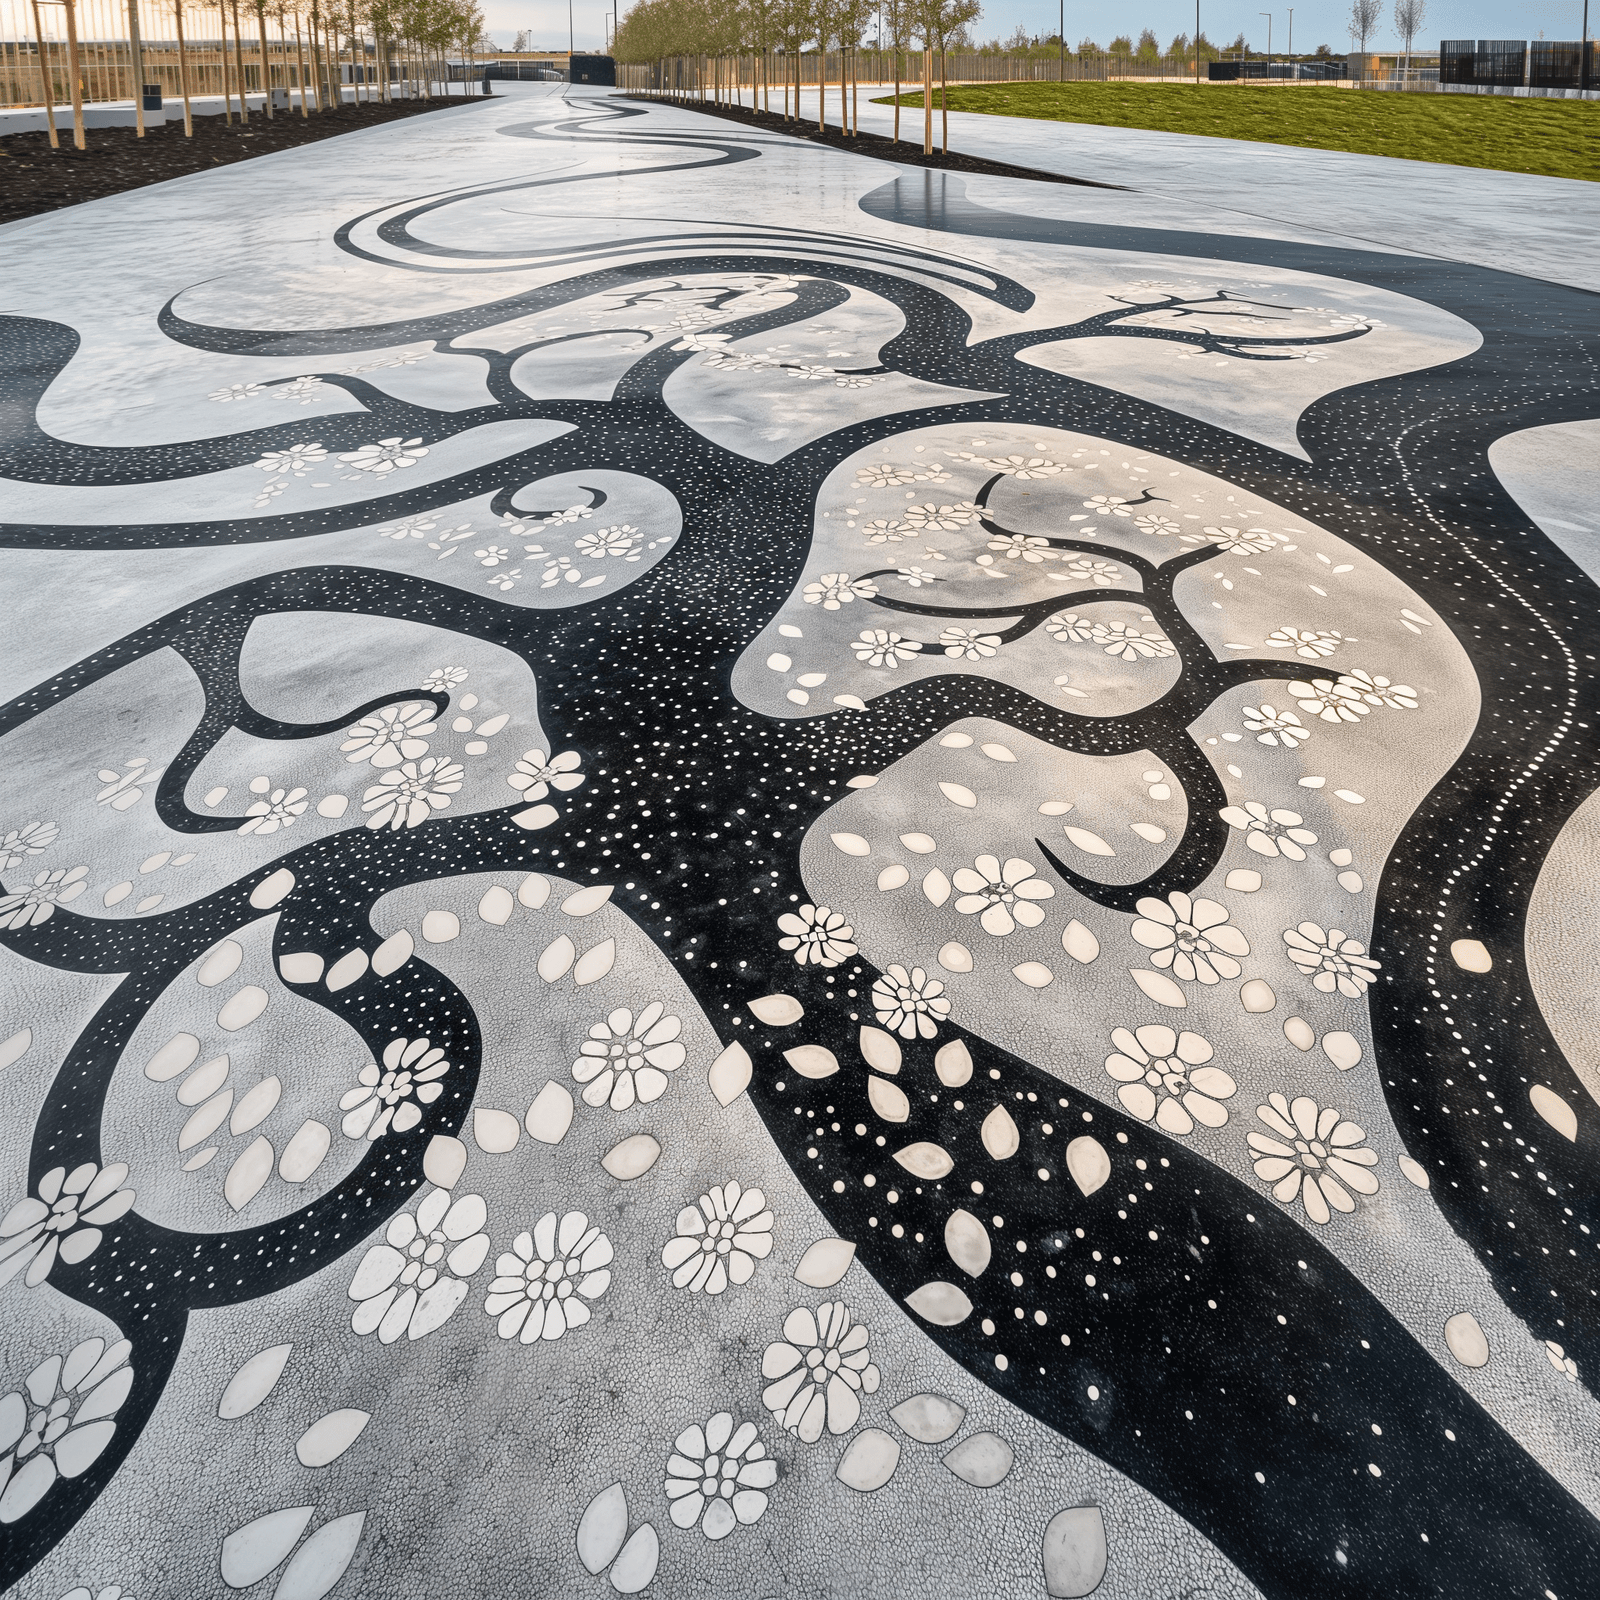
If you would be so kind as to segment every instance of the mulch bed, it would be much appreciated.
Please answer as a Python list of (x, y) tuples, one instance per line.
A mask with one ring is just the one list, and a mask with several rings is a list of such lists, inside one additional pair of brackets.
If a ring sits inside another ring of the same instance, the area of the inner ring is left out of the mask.
[(247, 125), (218, 116), (193, 117), (194, 137), (185, 139), (179, 102), (179, 119), (149, 130), (140, 141), (133, 126), (86, 130), (87, 150), (76, 151), (70, 126), (58, 132), (62, 148), (52, 151), (46, 131), (0, 136), (0, 223), (7, 222), (395, 120), (476, 102), (482, 96), (346, 105), (307, 117), (278, 111), (272, 119), (253, 109)]
[[(820, 132), (814, 122), (786, 120), (780, 115), (742, 107), (685, 101), (682, 108), (828, 146), (835, 149), (924, 168), (1080, 186), (1119, 189), (1123, 187), (966, 155), (957, 152), (924, 154), (920, 146), (921, 109), (902, 110), (902, 129), (916, 142), (896, 141), (888, 136), (867, 132), (848, 137), (832, 124)], [(618, 95), (623, 99), (657, 102), (654, 96)], [(935, 103), (935, 139), (940, 135), (939, 107)], [(832, 101), (830, 115), (838, 116), (837, 98)]]

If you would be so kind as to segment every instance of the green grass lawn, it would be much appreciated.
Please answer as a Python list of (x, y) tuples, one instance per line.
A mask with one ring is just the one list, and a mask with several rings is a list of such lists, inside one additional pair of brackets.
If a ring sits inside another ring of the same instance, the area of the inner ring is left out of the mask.
[[(1115, 82), (1070, 82), (959, 86), (948, 90), (950, 110), (1173, 132), (1354, 152), (1600, 182), (1600, 103), (1510, 97), (1357, 91), (1346, 88)], [(902, 105), (922, 106), (920, 92), (903, 96)], [(876, 103), (893, 104), (892, 95)]]

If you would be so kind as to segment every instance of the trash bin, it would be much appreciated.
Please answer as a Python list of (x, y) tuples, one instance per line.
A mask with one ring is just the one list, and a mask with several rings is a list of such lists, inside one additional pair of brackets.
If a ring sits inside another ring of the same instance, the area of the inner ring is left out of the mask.
[(162, 109), (163, 103), (163, 90), (160, 84), (142, 86), (142, 106), (144, 111), (158, 111)]
[(274, 86), (271, 90), (271, 102), (274, 111), (282, 111), (286, 112), (290, 110), (289, 90), (281, 86)]

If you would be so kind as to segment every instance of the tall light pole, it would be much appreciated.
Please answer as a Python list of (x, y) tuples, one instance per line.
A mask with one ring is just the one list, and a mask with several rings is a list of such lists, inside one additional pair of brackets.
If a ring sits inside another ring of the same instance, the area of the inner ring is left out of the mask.
[(1267, 74), (1270, 78), (1272, 56), (1271, 47), (1272, 13), (1257, 13), (1266, 17), (1269, 24), (1266, 58)]
[(1201, 34), (1200, 21), (1200, 7), (1199, 0), (1196, 0), (1196, 18), (1195, 51), (1196, 62), (1195, 71), (1195, 78), (1197, 85), (1200, 77), (1200, 38)]
[[(1065, 51), (1064, 28), (1064, 0), (1060, 0), (1060, 20), (1058, 26), (1059, 66), (1058, 67), (1058, 81), (1064, 82), (1064, 59)], [(1585, 9), (1587, 6), (1587, 0), (1585, 0)]]
[(1288, 8), (1288, 16), (1289, 20), (1288, 29), (1288, 46), (1286, 54), (1292, 66), (1293, 59), (1292, 46), (1292, 26), (1293, 8)]
[(575, 39), (573, 19), (573, 0), (569, 0), (569, 83), (571, 76), (571, 61), (575, 51)]
[(1586, 91), (1591, 87), (1589, 79), (1588, 0), (1584, 0), (1580, 45), (1580, 90)]

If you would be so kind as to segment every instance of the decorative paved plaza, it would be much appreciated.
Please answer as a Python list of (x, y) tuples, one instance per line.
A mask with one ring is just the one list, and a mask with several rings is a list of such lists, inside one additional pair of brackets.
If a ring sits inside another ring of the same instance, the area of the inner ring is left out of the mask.
[[(1342, 235), (1203, 197), (913, 170), (598, 92), (529, 85), (498, 97), (0, 228), (0, 1105), (0, 1585), (26, 1600), (657, 1595), (662, 1600), (1588, 1596), (1600, 1554), (1600, 960), (1592, 921), (1600, 824), (1598, 306), (1581, 248), (1521, 264), (1504, 220), (1420, 251), (1410, 173)], [(995, 141), (977, 153), (1071, 171), (1073, 129), (1050, 157)]]

